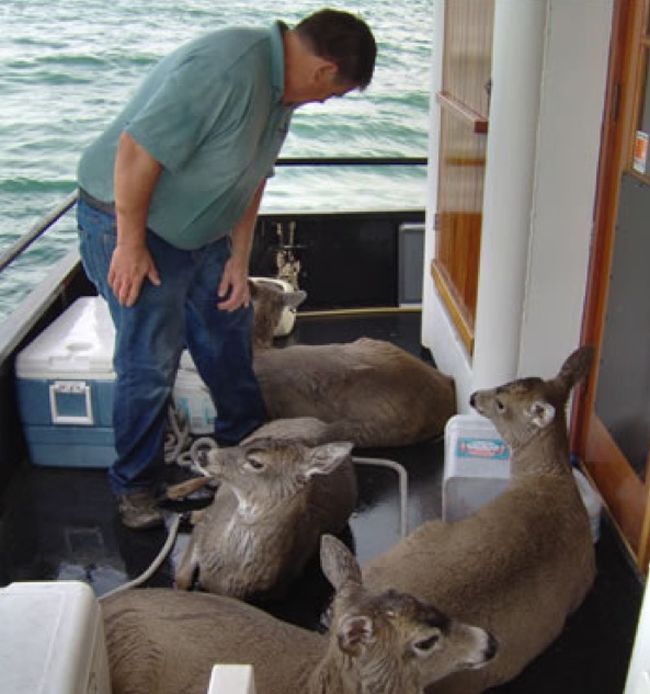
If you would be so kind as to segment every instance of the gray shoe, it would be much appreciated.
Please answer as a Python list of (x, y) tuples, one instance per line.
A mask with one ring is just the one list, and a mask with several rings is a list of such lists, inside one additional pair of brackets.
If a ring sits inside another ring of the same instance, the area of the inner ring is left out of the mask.
[(154, 496), (150, 491), (144, 490), (118, 496), (118, 510), (123, 524), (127, 527), (134, 529), (146, 529), (164, 525), (164, 517), (162, 512), (157, 506)]

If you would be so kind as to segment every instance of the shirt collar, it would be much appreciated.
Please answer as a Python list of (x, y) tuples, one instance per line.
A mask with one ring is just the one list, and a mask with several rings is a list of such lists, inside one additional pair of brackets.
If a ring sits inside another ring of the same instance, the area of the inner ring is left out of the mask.
[(274, 101), (281, 102), (284, 91), (284, 53), (283, 34), (286, 29), (286, 25), (279, 21), (276, 21), (271, 30), (271, 78)]

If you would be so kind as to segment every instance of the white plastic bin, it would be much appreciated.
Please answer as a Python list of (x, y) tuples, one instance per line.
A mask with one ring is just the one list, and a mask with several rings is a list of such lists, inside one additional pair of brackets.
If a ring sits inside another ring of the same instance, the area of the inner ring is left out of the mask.
[(449, 419), (445, 428), (445, 455), (442, 494), (442, 518), (446, 521), (456, 521), (468, 516), (502, 492), (507, 486), (510, 475), (510, 452), (491, 422), (483, 416), (471, 414), (460, 414)]
[(102, 617), (99, 605), (90, 587), (86, 583), (75, 581), (54, 581), (50, 582), (17, 582), (0, 589), (0, 691), (4, 694), (110, 694), (111, 688)]
[(214, 431), (214, 420), (216, 416), (216, 410), (209, 391), (207, 387), (199, 375), (188, 351), (186, 349), (182, 354), (180, 364), (172, 394), (175, 406), (184, 416), (191, 433), (197, 435), (212, 435)]
[[(445, 430), (445, 454), (442, 495), (442, 517), (446, 522), (459, 520), (474, 512), (505, 490), (510, 479), (510, 451), (491, 422), (480, 414), (455, 415), (447, 423)], [(584, 475), (573, 467), (574, 478), (589, 517), (593, 542), (599, 539), (602, 501), (598, 493)]]
[(254, 679), (253, 667), (248, 664), (217, 664), (213, 666), (207, 694), (256, 694)]

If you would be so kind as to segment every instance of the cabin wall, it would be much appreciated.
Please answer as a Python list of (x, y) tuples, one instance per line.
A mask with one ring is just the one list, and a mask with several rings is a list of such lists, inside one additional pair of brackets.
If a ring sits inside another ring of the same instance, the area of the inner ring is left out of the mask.
[[(495, 11), (495, 42), (493, 48), (493, 88), (485, 187), (481, 264), (474, 355), (470, 357), (460, 341), (434, 288), (428, 267), (435, 248), (434, 215), (436, 208), (439, 112), (434, 96), (441, 86), (444, 0), (434, 0), (434, 48), (432, 54), (432, 71), (428, 186), (423, 304), (422, 344), (430, 349), (440, 369), (455, 376), (460, 411), (469, 411), (468, 398), (472, 389), (529, 373), (552, 374), (579, 340), (589, 256), (612, 15), (612, 0), (546, 0), (544, 7), (536, 0), (522, 0), (515, 6), (505, 0), (497, 0)], [(498, 89), (510, 80), (525, 78), (526, 69), (535, 86), (524, 105)], [(504, 194), (504, 184), (513, 173), (507, 161), (514, 156), (518, 169), (530, 177), (524, 186), (513, 183), (512, 205)], [(525, 152), (512, 150), (514, 133), (529, 133)], [(530, 39), (524, 42), (520, 33), (505, 30), (514, 19)], [(509, 119), (512, 131), (501, 127)], [(537, 110), (530, 112), (531, 100)], [(522, 58), (513, 62), (512, 55)]]
[(579, 343), (593, 225), (601, 131), (603, 119), (613, 5), (613, 0), (551, 0), (548, 17), (536, 159), (529, 257), (518, 369), (519, 374), (538, 372), (545, 375), (554, 373), (562, 361)]

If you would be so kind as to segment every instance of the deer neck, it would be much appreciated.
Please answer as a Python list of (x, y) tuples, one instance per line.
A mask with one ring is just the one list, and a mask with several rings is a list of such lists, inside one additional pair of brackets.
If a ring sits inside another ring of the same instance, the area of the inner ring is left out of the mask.
[(233, 489), (238, 503), (234, 515), (237, 523), (243, 526), (253, 526), (268, 525), (269, 521), (279, 516), (286, 517), (292, 517), (300, 513), (306, 507), (306, 493), (302, 489), (293, 494), (281, 497), (270, 502), (268, 498), (247, 497)]
[(568, 440), (566, 426), (558, 422), (535, 434), (524, 443), (511, 446), (512, 451), (511, 470), (513, 478), (522, 478), (530, 476), (547, 475), (564, 475), (570, 471)]

